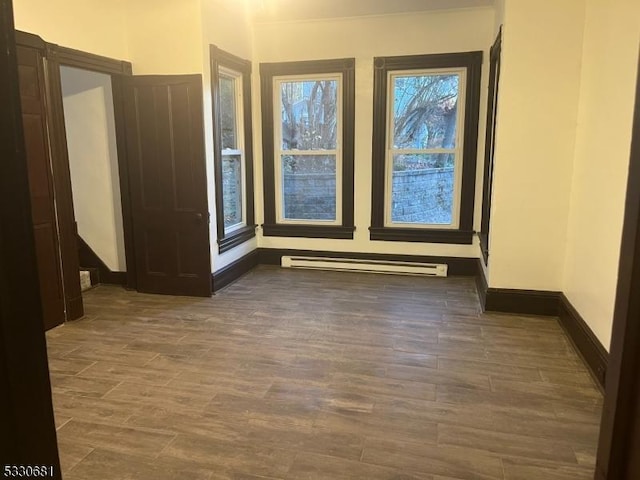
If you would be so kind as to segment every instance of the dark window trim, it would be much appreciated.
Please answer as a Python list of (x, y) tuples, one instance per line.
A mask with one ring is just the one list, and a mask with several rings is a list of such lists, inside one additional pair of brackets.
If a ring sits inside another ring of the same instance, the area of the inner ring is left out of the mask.
[[(473, 222), (478, 133), (478, 124), (481, 74), (483, 51), (461, 53), (382, 57), (375, 57), (374, 62), (374, 87), (372, 161), (372, 212), (370, 232), (370, 240), (465, 244), (471, 244), (473, 237)], [(391, 227), (385, 225), (385, 177), (387, 122), (387, 83), (388, 72), (398, 70), (441, 68), (461, 68), (466, 68), (467, 72), (465, 104), (464, 135), (464, 144), (462, 166), (461, 205), (460, 210), (459, 229), (452, 229)]]
[[(254, 188), (251, 101), (251, 62), (238, 57), (223, 50), (214, 45), (210, 45), (211, 75), (212, 107), (214, 142), (214, 174), (216, 189), (215, 195), (216, 203), (216, 217), (217, 239), (219, 253), (225, 252), (255, 237)], [(244, 147), (245, 165), (245, 184), (246, 226), (225, 234), (224, 221), (224, 203), (222, 185), (222, 152), (221, 129), (218, 119), (220, 106), (218, 67), (228, 68), (241, 74), (242, 76)]]
[(481, 226), (479, 234), (480, 246), (485, 265), (488, 265), (489, 251), (489, 237), (493, 180), (494, 159), (496, 130), (497, 108), (500, 74), (502, 29), (500, 30), (490, 52), (490, 66), (486, 129), (484, 162), (483, 189)]
[[(264, 209), (263, 235), (269, 236), (320, 238), (353, 239), (354, 225), (354, 141), (355, 119), (355, 58), (350, 58), (339, 59), (274, 63), (260, 63), (263, 157)], [(273, 77), (277, 76), (311, 74), (337, 73), (342, 75), (342, 116), (342, 225), (326, 225), (284, 224), (276, 222), (276, 203), (274, 157), (273, 92)]]

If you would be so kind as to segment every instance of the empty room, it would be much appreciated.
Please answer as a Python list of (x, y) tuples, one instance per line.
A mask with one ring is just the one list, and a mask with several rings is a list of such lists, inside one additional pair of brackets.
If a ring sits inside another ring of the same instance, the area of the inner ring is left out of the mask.
[(640, 108), (636, 103), (640, 41), (640, 3), (632, 0), (143, 0), (2, 0), (2, 133), (0, 263), (1, 471), (2, 478), (277, 480), (319, 479), (452, 480), (622, 480), (639, 478), (640, 412), (640, 304)]

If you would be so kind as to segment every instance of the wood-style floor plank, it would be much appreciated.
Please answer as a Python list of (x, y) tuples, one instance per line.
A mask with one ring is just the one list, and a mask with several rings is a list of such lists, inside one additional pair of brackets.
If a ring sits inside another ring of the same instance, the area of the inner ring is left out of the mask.
[(63, 471), (69, 480), (105, 479), (312, 480), (558, 480), (592, 478), (602, 397), (556, 319), (481, 313), (472, 278), (431, 278), (293, 270), (260, 266), (210, 299), (146, 295), (105, 286), (85, 292), (86, 317), (47, 332), (54, 401)]

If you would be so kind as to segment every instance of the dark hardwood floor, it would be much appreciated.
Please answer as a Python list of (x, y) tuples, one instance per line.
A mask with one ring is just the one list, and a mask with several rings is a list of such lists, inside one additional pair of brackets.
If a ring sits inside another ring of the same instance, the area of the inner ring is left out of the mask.
[(453, 277), (448, 279), (293, 270), (261, 266), (210, 299), (144, 295), (113, 287), (99, 287), (85, 293), (86, 318), (51, 330), (47, 335), (61, 458), (66, 480), (264, 479), (469, 480), (588, 480), (593, 474), (602, 396), (555, 319), (480, 313), (473, 278)]

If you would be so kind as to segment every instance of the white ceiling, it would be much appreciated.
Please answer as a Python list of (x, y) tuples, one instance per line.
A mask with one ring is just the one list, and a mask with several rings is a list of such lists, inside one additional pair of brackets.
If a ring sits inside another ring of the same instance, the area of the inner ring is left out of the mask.
[(297, 20), (320, 19), (389, 14), (460, 8), (468, 8), (490, 6), (494, 5), (494, 0), (249, 0), (248, 3), (255, 20), (259, 22), (272, 22)]

